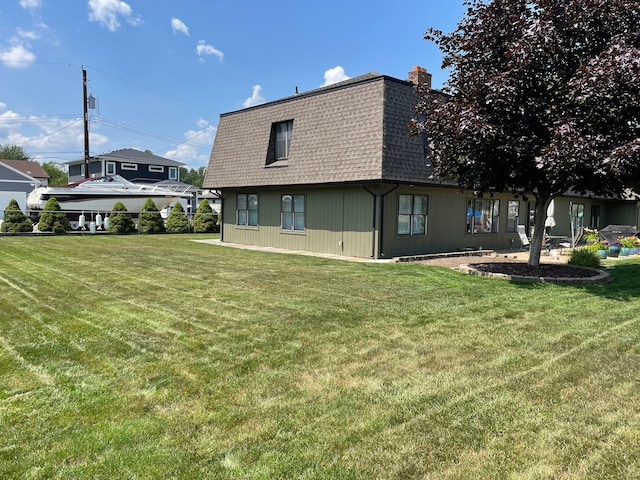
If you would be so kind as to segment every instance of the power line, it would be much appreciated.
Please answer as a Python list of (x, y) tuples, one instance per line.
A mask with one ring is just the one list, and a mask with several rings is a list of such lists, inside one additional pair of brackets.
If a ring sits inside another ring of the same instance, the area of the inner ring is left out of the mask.
[(135, 127), (119, 122), (107, 119), (103, 117), (92, 117), (95, 121), (95, 122), (126, 131), (148, 136), (154, 138), (165, 141), (177, 142), (176, 145), (187, 143), (192, 146), (198, 148), (210, 149), (211, 145), (202, 145), (189, 143), (192, 139), (210, 131), (211, 127), (185, 140), (180, 139), (156, 132)]
[(111, 77), (119, 80), (153, 92), (186, 103), (206, 109), (216, 113), (220, 111), (219, 110), (176, 96), (141, 84), (118, 76), (89, 65), (86, 66), (91, 69)]

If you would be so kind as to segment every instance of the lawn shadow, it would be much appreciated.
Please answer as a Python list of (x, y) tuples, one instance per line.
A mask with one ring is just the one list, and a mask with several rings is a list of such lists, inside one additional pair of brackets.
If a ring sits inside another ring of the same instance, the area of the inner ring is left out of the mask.
[[(605, 266), (605, 271), (611, 275), (611, 281), (607, 283), (589, 285), (573, 284), (569, 283), (565, 284), (560, 283), (554, 284), (564, 288), (568, 288), (579, 289), (587, 293), (601, 297), (610, 300), (629, 301), (640, 296), (640, 263), (622, 263), (615, 265), (609, 265)], [(510, 283), (517, 284), (520, 288), (529, 289), (540, 288), (541, 282), (527, 282), (514, 280)]]

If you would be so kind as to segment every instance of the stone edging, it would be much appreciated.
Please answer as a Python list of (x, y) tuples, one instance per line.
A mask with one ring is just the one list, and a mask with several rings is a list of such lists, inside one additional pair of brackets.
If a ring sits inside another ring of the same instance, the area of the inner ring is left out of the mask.
[(526, 276), (502, 274), (487, 272), (483, 272), (475, 268), (473, 264), (464, 264), (459, 266), (458, 270), (462, 273), (472, 275), (495, 278), (513, 281), (551, 283), (563, 284), (584, 285), (604, 284), (611, 281), (611, 277), (609, 273), (597, 269), (585, 267), (580, 267), (599, 273), (591, 277), (582, 277), (578, 278), (570, 277), (548, 277)]

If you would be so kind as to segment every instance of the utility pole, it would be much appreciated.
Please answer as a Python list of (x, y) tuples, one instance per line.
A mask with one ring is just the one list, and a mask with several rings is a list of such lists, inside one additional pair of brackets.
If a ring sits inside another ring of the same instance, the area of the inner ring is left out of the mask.
[(83, 101), (84, 123), (84, 174), (85, 178), (89, 178), (89, 137), (88, 114), (88, 109), (87, 86), (87, 77), (86, 70), (82, 66), (83, 84)]

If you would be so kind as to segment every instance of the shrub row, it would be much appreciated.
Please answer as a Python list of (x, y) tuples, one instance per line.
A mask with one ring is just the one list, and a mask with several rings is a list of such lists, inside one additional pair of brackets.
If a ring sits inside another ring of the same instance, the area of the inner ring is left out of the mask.
[[(165, 225), (158, 209), (152, 199), (148, 199), (143, 206), (139, 216), (139, 228), (141, 233), (187, 233), (191, 229), (197, 233), (212, 233), (218, 224), (210, 205), (206, 200), (202, 200), (197, 208), (192, 224), (191, 225), (180, 202), (174, 205), (170, 211)], [(38, 229), (43, 232), (52, 232), (58, 234), (63, 234), (72, 229), (67, 216), (61, 209), (56, 199), (51, 197), (45, 206), (38, 223)], [(21, 210), (16, 200), (12, 199), (7, 206), (4, 213), (3, 231), (8, 233), (33, 232), (33, 223)], [(110, 213), (108, 231), (124, 234), (137, 232), (136, 226), (131, 215), (127, 211), (126, 206), (121, 202), (117, 202)]]

